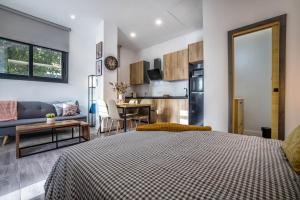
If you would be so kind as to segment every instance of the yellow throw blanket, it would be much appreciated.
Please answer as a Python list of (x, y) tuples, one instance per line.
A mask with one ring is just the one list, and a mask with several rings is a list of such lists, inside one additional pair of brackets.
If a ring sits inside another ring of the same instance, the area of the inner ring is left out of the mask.
[(138, 131), (165, 131), (174, 132), (193, 131), (210, 131), (213, 129), (209, 126), (205, 126), (189, 125), (185, 125), (174, 123), (156, 123), (154, 124), (140, 125), (135, 129)]

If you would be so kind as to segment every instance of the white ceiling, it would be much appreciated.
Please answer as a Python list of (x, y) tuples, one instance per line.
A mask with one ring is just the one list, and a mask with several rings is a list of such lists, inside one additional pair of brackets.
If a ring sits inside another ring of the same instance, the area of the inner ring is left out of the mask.
[[(202, 28), (202, 0), (0, 0), (1, 4), (5, 5), (24, 12), (63, 25), (71, 27), (69, 14), (75, 14), (78, 21), (80, 18), (99, 19), (103, 19), (116, 24), (119, 28), (119, 44), (136, 49), (142, 49), (196, 30)], [(163, 26), (157, 27), (154, 23), (157, 18), (163, 19)], [(129, 37), (130, 32), (135, 32), (137, 36), (134, 39)]]

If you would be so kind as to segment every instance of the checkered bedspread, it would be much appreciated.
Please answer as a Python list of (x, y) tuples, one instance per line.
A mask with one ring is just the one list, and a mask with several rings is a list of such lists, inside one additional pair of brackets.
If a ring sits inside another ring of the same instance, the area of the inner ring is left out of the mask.
[(53, 168), (45, 184), (45, 199), (67, 199), (71, 200), (82, 199), (166, 199), (170, 200), (177, 199), (274, 199), (300, 199), (300, 177), (292, 171), (281, 149), (281, 142), (279, 141), (247, 136), (241, 136), (225, 133), (215, 132), (211, 133), (205, 132), (190, 132), (178, 133), (156, 132), (130, 132), (109, 137), (101, 138), (72, 147), (60, 156)]

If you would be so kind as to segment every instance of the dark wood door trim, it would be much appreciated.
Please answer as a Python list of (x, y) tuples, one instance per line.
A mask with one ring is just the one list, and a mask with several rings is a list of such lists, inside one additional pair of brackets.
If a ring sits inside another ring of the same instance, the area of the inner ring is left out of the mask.
[(279, 67), (279, 92), (280, 90), (279, 97), (279, 111), (278, 134), (278, 139), (284, 140), (285, 136), (285, 85), (286, 63), (286, 27), (287, 15), (285, 14), (279, 16), (246, 26), (236, 29), (232, 30), (228, 32), (228, 132), (232, 132), (233, 128), (232, 126), (233, 114), (232, 110), (233, 104), (233, 80), (233, 66), (234, 60), (233, 47), (234, 37), (238, 35), (245, 34), (256, 31), (266, 29), (270, 25), (275, 23), (279, 23), (280, 28), (280, 32)]

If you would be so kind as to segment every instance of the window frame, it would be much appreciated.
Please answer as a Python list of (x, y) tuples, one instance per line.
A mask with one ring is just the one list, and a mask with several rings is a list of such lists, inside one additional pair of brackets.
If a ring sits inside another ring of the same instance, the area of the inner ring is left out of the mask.
[[(66, 52), (59, 50), (47, 47), (45, 47), (38, 45), (28, 43), (6, 38), (0, 37), (0, 40), (5, 40), (11, 42), (17, 43), (29, 46), (29, 66), (28, 71), (29, 69), (29, 74), (27, 75), (9, 74), (5, 73), (0, 73), (0, 79), (10, 79), (17, 80), (36, 81), (45, 82), (64, 83), (68, 83), (68, 52)], [(55, 78), (43, 77), (33, 76), (33, 68), (34, 70), (33, 63), (33, 48), (36, 47), (50, 50), (60, 52), (62, 55), (62, 78)]]

